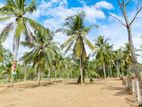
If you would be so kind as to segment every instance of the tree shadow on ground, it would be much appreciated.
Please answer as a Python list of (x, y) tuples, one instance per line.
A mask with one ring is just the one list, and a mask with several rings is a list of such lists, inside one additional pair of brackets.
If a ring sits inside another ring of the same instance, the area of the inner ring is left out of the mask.
[(79, 85), (81, 84), (76, 81), (72, 81), (74, 82), (67, 82), (64, 84), (69, 85)]
[(119, 96), (128, 95), (129, 94), (126, 90), (125, 88), (121, 87), (108, 86), (102, 89), (113, 90), (118, 90), (120, 92), (115, 93), (114, 96)]
[(64, 84), (69, 85), (90, 85), (97, 84), (94, 82), (89, 82), (87, 81), (83, 83), (82, 84), (77, 82), (78, 81), (69, 81)]
[(10, 88), (11, 87), (4, 87), (0, 92), (0, 94), (2, 94)]
[(138, 101), (137, 103), (136, 99), (132, 98), (125, 98), (127, 104), (131, 105), (129, 106), (132, 107), (142, 107), (140, 106), (139, 106)]
[(40, 86), (38, 83), (31, 83), (17, 84), (12, 85), (14, 86), (11, 85), (3, 87), (4, 88), (0, 90), (0, 94), (4, 94), (16, 92), (20, 91), (24, 91), (22, 90), (25, 89), (37, 88), (42, 86), (43, 87), (47, 87), (55, 84), (53, 83), (55, 82), (49, 82), (51, 83), (46, 82), (42, 82), (41, 84), (40, 82)]
[(126, 102), (127, 103), (131, 106), (129, 107), (140, 107), (135, 98), (132, 97), (130, 98), (131, 95), (130, 94), (125, 88), (121, 87), (108, 86), (108, 87), (102, 89), (114, 90), (118, 90), (118, 92), (113, 95), (116, 96), (121, 96), (130, 95), (129, 98), (125, 98)]
[(20, 84), (22, 83), (18, 84), (9, 85), (1, 87), (2, 88), (4, 88), (0, 90), (0, 94), (3, 94), (8, 92), (12, 90), (15, 90), (22, 91), (22, 89), (35, 88), (42, 87), (40, 86), (47, 87), (55, 84), (53, 83), (55, 82), (49, 82), (51, 83), (47, 82), (41, 82), (40, 84), (36, 82), (32, 83), (28, 82), (30, 83), (24, 83)]

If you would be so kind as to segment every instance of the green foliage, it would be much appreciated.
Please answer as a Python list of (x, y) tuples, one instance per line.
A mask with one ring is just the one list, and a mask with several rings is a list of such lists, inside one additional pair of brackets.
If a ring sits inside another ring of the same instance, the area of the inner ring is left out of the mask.
[[(12, 22), (7, 24), (2, 31), (0, 35), (0, 39), (3, 41), (7, 40), (6, 39), (9, 35), (12, 30), (16, 29), (15, 32), (15, 34), (13, 36), (13, 49), (15, 56), (16, 57), (17, 57), (17, 53), (19, 46), (21, 34), (24, 33), (25, 35), (24, 34), (25, 38), (25, 41), (32, 41), (32, 37), (31, 32), (29, 28), (28, 23), (32, 26), (32, 28), (36, 30), (39, 29), (37, 30), (46, 29), (41, 25), (39, 24), (35, 21), (26, 17), (25, 18), (25, 14), (33, 12), (33, 11), (37, 9), (36, 8), (35, 0), (31, 0), (33, 1), (29, 4), (26, 4), (26, 0), (6, 0), (6, 5), (0, 8), (0, 14), (2, 17), (1, 19), (0, 17), (0, 21), (4, 21), (3, 22), (12, 18), (14, 18), (16, 19)], [(14, 27), (15, 26), (17, 27)]]
[[(82, 68), (83, 76), (85, 75), (89, 78), (119, 77), (125, 75), (129, 74), (131, 72), (132, 58), (130, 46), (127, 43), (126, 46), (116, 50), (113, 49), (113, 45), (110, 45), (109, 41), (102, 36), (98, 36), (95, 42), (95, 46), (88, 40), (86, 36), (93, 27), (98, 28), (98, 25), (85, 26), (84, 22), (85, 14), (83, 13), (68, 17), (65, 21), (63, 28), (57, 30), (57, 32), (61, 32), (65, 33), (68, 37), (67, 41), (66, 41), (61, 45), (61, 49), (66, 53), (70, 51), (72, 52), (72, 56), (62, 54), (62, 52), (58, 46), (58, 43), (53, 41), (54, 37), (54, 33), (40, 24), (33, 20), (25, 16), (27, 13), (31, 13), (36, 10), (35, 0), (32, 0), (30, 4), (26, 4), (26, 0), (6, 0), (6, 5), (0, 8), (0, 14), (1, 16), (0, 21), (3, 22), (8, 20), (12, 18), (16, 18), (13, 22), (9, 23), (5, 26), (0, 34), (0, 79), (5, 79), (10, 82), (11, 76), (11, 68), (12, 64), (11, 63), (14, 57), (10, 51), (4, 48), (1, 44), (1, 42), (5, 41), (9, 35), (11, 31), (15, 31), (13, 38), (13, 48), (14, 54), (17, 58), (17, 52), (20, 44), (25, 47), (28, 47), (31, 51), (24, 53), (20, 60), (21, 61), (16, 70), (17, 74), (15, 78), (18, 81), (28, 80), (32, 80), (37, 78), (38, 73), (40, 73), (39, 79), (42, 74), (42, 78), (56, 78), (76, 78), (82, 74), (80, 72)], [(94, 51), (94, 56), (91, 58), (87, 55), (86, 46), (90, 48), (93, 54)], [(25, 40), (21, 42), (20, 39), (22, 34), (24, 34)]]

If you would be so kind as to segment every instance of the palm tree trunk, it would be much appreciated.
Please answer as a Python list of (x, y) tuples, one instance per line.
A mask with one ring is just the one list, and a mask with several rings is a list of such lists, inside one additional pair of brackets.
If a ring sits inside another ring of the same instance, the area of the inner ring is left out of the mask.
[(62, 82), (63, 77), (62, 76), (62, 72), (60, 68), (59, 72), (60, 70), (60, 79)]
[(108, 77), (111, 78), (111, 65), (110, 64), (108, 65), (109, 67)]
[(83, 69), (82, 62), (82, 58), (80, 58), (80, 82), (82, 85), (83, 81)]
[(38, 85), (40, 85), (41, 77), (41, 73), (38, 69)]
[(55, 82), (56, 80), (57, 74), (56, 73), (55, 66), (53, 66), (54, 74)]
[(124, 71), (122, 69), (121, 71), (121, 77), (125, 76), (124, 75)]
[(57, 75), (56, 74), (56, 70), (54, 72), (54, 76), (56, 82)]
[(28, 80), (27, 79), (27, 67), (25, 65), (24, 74), (24, 81)]
[(103, 67), (104, 77), (106, 80), (106, 72), (105, 63), (103, 61)]
[(115, 66), (117, 73), (117, 77), (118, 79), (120, 75), (120, 71), (118, 65), (118, 64), (113, 63), (114, 67)]
[(48, 73), (48, 81), (50, 84), (50, 72), (51, 72), (49, 68)]
[(36, 71), (37, 69), (37, 75), (38, 85), (40, 85), (41, 77), (41, 73), (38, 66), (37, 65)]
[(113, 66), (109, 65), (110, 73), (110, 78), (112, 78), (112, 67)]
[(117, 77), (118, 79), (120, 75), (118, 74), (120, 74), (119, 69), (120, 68), (116, 67), (117, 73)]
[(68, 69), (67, 76), (67, 80), (71, 79), (70, 78), (70, 69)]

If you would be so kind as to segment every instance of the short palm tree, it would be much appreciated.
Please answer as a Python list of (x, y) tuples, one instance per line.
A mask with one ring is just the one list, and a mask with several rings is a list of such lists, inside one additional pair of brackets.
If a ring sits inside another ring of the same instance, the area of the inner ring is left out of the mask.
[(13, 56), (11, 52), (3, 47), (1, 43), (0, 44), (0, 76), (1, 74), (0, 78), (4, 78), (9, 80), (8, 81), (10, 80), (11, 76), (11, 65), (12, 67), (11, 63), (12, 59), (13, 61)]
[(96, 66), (94, 66), (94, 61), (90, 61), (88, 60), (85, 68), (87, 72), (88, 77), (90, 78), (90, 83), (92, 79), (93, 80), (92, 78), (95, 77), (100, 77), (100, 76), (96, 69)]
[(106, 72), (106, 64), (110, 62), (109, 61), (111, 54), (112, 46), (110, 46), (107, 40), (108, 39), (104, 39), (104, 36), (99, 36), (97, 39), (96, 44), (95, 42), (96, 49), (95, 53), (96, 55), (96, 59), (99, 65), (103, 68), (104, 77), (105, 79), (107, 75)]
[(121, 76), (123, 76), (123, 71), (121, 74), (120, 70), (121, 72), (121, 66), (122, 66), (124, 61), (125, 61), (123, 52), (121, 48), (113, 52), (112, 57), (113, 55), (112, 62), (113, 64), (116, 69), (117, 73), (117, 78)]
[(56, 71), (60, 72), (60, 77), (62, 80), (62, 72), (64, 68), (65, 70), (66, 66), (65, 60), (62, 54), (61, 53), (57, 53), (54, 57), (52, 61), (54, 71), (55, 75), (55, 81), (56, 79)]
[(24, 33), (25, 39), (27, 41), (31, 41), (32, 39), (32, 35), (30, 34), (32, 34), (29, 28), (31, 28), (28, 25), (30, 24), (31, 27), (35, 29), (38, 30), (43, 29), (43, 27), (39, 24), (33, 20), (27, 17), (26, 16), (27, 13), (32, 13), (35, 9), (36, 11), (36, 7), (35, 0), (31, 0), (33, 1), (29, 4), (26, 3), (26, 0), (4, 0), (6, 1), (6, 5), (0, 8), (0, 14), (2, 17), (1, 16), (0, 21), (6, 22), (5, 21), (10, 19), (12, 18), (16, 19), (14, 21), (7, 24), (4, 28), (0, 34), (0, 38), (2, 38), (2, 41), (6, 41), (4, 40), (9, 36), (10, 32), (14, 30), (15, 28), (15, 32), (13, 36), (13, 51), (16, 59), (17, 55), (17, 53), (19, 46), (20, 40), (20, 36), (21, 38), (22, 33)]
[(32, 48), (31, 49), (31, 51), (26, 53), (25, 54), (21, 59), (23, 60), (26, 65), (28, 63), (33, 64), (33, 67), (36, 67), (37, 72), (38, 76), (38, 82), (40, 86), (41, 75), (41, 71), (42, 73), (48, 65), (48, 71), (50, 71), (52, 67), (52, 60), (54, 56), (57, 52), (59, 49), (56, 44), (57, 43), (52, 41), (53, 39), (53, 32), (50, 32), (49, 28), (48, 31), (49, 32), (42, 30), (44, 31), (37, 31), (35, 32), (35, 36), (33, 41), (32, 43), (28, 42), (24, 42), (24, 41), (20, 43), (24, 46)]
[(0, 63), (3, 63), (4, 65), (8, 63), (12, 60), (13, 56), (11, 52), (10, 51), (10, 50), (4, 48), (1, 42), (0, 43)]
[(86, 36), (89, 32), (91, 30), (92, 26), (86, 27), (84, 24), (84, 19), (85, 15), (83, 14), (77, 14), (79, 15), (75, 15), (67, 18), (65, 23), (64, 25), (64, 29), (59, 29), (68, 35), (69, 37), (67, 41), (62, 44), (61, 48), (65, 48), (66, 46), (66, 48), (65, 52), (69, 51), (73, 46), (73, 54), (76, 58), (77, 59), (80, 61), (80, 83), (84, 82), (83, 81), (83, 70), (84, 72), (83, 64), (85, 63), (87, 55), (86, 56), (86, 52), (85, 45), (89, 46), (89, 48), (93, 50), (94, 48), (94, 47), (90, 41), (86, 38)]

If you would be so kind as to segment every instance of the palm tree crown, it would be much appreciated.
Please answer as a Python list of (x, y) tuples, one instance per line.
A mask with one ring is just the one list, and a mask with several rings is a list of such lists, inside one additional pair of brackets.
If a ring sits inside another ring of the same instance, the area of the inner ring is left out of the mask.
[(67, 41), (62, 44), (61, 48), (65, 48), (66, 46), (66, 48), (65, 52), (69, 51), (73, 46), (73, 54), (75, 57), (75, 58), (80, 60), (80, 67), (81, 77), (83, 80), (83, 65), (86, 61), (87, 60), (87, 56), (85, 47), (85, 43), (90, 49), (92, 49), (93, 51), (94, 47), (91, 43), (86, 37), (86, 36), (89, 32), (91, 30), (92, 26), (86, 27), (84, 24), (84, 19), (85, 15), (81, 13), (82, 14), (80, 14), (73, 16), (67, 18), (65, 23), (64, 25), (64, 29), (59, 29), (65, 33), (69, 36), (69, 37)]
[[(13, 49), (15, 57), (17, 57), (17, 53), (19, 46), (21, 34), (24, 33), (25, 37), (26, 42), (27, 41), (31, 41), (32, 39), (32, 35), (30, 34), (32, 34), (29, 28), (30, 28), (30, 26), (33, 28), (37, 30), (43, 29), (43, 27), (39, 24), (37, 23), (33, 20), (27, 17), (26, 16), (27, 13), (31, 13), (36, 9), (35, 0), (31, 0), (33, 1), (28, 5), (26, 4), (26, 0), (6, 0), (6, 5), (0, 8), (0, 13), (2, 17), (1, 16), (0, 21), (5, 21), (10, 19), (12, 18), (16, 19), (14, 21), (7, 24), (2, 31), (0, 35), (0, 36), (4, 42), (5, 40), (12, 30), (15, 29), (15, 33), (13, 39)], [(30, 25), (29, 27), (28, 25), (29, 23)]]
[(74, 55), (78, 58), (83, 57), (81, 58), (86, 58), (86, 54), (85, 45), (84, 47), (85, 43), (88, 47), (89, 46), (90, 49), (94, 49), (94, 47), (91, 43), (86, 37), (86, 36), (89, 32), (91, 30), (92, 26), (87, 27), (85, 26), (84, 25), (84, 16), (85, 18), (84, 14), (77, 14), (79, 15), (72, 16), (67, 18), (65, 24), (64, 23), (65, 28), (64, 29), (60, 29), (69, 36), (70, 36), (66, 42), (64, 42), (62, 46), (61, 47), (61, 48), (65, 48), (66, 46), (66, 48), (65, 52), (69, 51), (69, 48), (70, 50), (73, 45), (73, 51)]
[[(35, 31), (35, 35), (34, 39), (32, 43), (27, 41), (25, 41), (21, 42), (22, 45), (28, 47), (32, 48), (31, 49), (31, 51), (26, 53), (25, 54), (21, 59), (23, 60), (25, 64), (32, 64), (34, 68), (35, 66), (37, 70), (37, 73), (39, 73), (46, 69), (45, 68), (46, 66), (51, 69), (52, 67), (52, 60), (53, 58), (56, 54), (59, 49), (56, 44), (57, 43), (52, 41), (53, 39), (53, 32), (51, 32), (48, 28), (45, 32), (44, 30), (42, 31)], [(47, 31), (48, 29), (48, 33)], [(40, 77), (39, 78), (40, 80)]]

